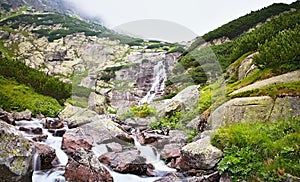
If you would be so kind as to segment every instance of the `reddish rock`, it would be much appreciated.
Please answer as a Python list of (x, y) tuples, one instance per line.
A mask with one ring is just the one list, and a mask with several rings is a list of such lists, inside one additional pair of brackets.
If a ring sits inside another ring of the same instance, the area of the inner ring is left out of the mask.
[(52, 119), (46, 118), (45, 124), (45, 128), (50, 129), (59, 129), (64, 127), (64, 123), (58, 119)]
[(164, 159), (168, 159), (180, 157), (180, 150), (182, 146), (180, 145), (182, 144), (178, 144), (174, 143), (173, 144), (169, 144), (165, 145), (162, 151), (161, 152), (161, 157)]
[(28, 110), (26, 110), (22, 112), (17, 112), (13, 113), (13, 117), (15, 121), (26, 120), (30, 121), (32, 118), (32, 113), (31, 111), (27, 109)]
[(80, 181), (93, 182), (98, 181), (109, 182), (113, 182), (113, 178), (109, 172), (103, 167), (92, 152), (82, 149), (77, 149), (69, 159), (65, 169), (65, 175), (66, 181)]
[(144, 157), (140, 156), (140, 152), (137, 150), (129, 150), (131, 151), (115, 152), (109, 152), (102, 155), (98, 158), (100, 162), (106, 164), (114, 170), (114, 171), (122, 173), (128, 173), (140, 175), (146, 174), (147, 168), (146, 160)]
[(49, 132), (53, 134), (53, 136), (61, 137), (65, 134), (66, 130), (67, 129), (48, 129)]
[(71, 129), (66, 132), (63, 136), (62, 143), (62, 149), (69, 155), (70, 155), (76, 150), (81, 148), (91, 150), (92, 146), (93, 140), (90, 136), (87, 136), (81, 128), (74, 128), (76, 129)]
[(54, 149), (47, 145), (38, 143), (34, 143), (34, 145), (39, 156), (41, 165), (41, 170), (50, 169), (52, 166), (52, 162), (55, 158), (56, 156), (55, 149)]
[(129, 135), (125, 133), (120, 134), (116, 135), (116, 139), (117, 138), (123, 141), (131, 143), (134, 143), (134, 139)]
[(108, 144), (106, 144), (106, 147), (108, 151), (109, 152), (121, 152), (123, 149), (122, 145), (118, 143), (114, 142)]
[(182, 180), (186, 178), (180, 173), (174, 172), (173, 173), (169, 173), (167, 174), (163, 177), (159, 179), (154, 181), (155, 182), (171, 182), (184, 181)]

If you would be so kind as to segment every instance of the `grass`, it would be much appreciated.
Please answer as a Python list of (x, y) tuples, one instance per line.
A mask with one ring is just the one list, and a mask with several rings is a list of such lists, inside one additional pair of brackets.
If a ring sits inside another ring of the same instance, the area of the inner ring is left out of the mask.
[(224, 157), (220, 162), (217, 167), (220, 173), (227, 173), (232, 177), (233, 181), (239, 181), (243, 180), (250, 181), (283, 181), (286, 177), (287, 174), (299, 177), (300, 171), (300, 118), (292, 118), (287, 121), (279, 121), (271, 123), (260, 122), (248, 123), (240, 123), (219, 129), (218, 131), (214, 133), (211, 140), (212, 144), (224, 151)]
[(57, 115), (62, 108), (62, 107), (58, 102), (56, 99), (36, 93), (33, 89), (27, 86), (20, 84), (15, 81), (0, 76), (0, 107), (8, 111), (22, 111), (28, 109), (34, 114), (42, 113), (46, 116), (53, 117), (57, 116)]

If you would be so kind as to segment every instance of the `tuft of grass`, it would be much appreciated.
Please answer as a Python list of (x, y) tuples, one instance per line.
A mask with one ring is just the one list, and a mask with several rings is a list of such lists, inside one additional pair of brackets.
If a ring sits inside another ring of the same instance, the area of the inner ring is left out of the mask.
[(38, 114), (41, 113), (45, 115), (45, 116), (54, 117), (61, 111), (62, 107), (58, 102), (56, 99), (36, 93), (33, 89), (29, 87), (12, 80), (4, 78), (5, 77), (0, 76), (0, 107), (8, 111), (22, 111), (28, 109), (34, 114)]
[(240, 123), (225, 127), (220, 129), (214, 133), (211, 140), (212, 144), (224, 151), (224, 156), (218, 165), (218, 169), (221, 174), (226, 172), (231, 176), (234, 181), (239, 181), (243, 180), (250, 181), (281, 181), (287, 178), (287, 174), (299, 177), (300, 171), (300, 118), (292, 118), (287, 121), (279, 121), (271, 123), (258, 122), (250, 123)]

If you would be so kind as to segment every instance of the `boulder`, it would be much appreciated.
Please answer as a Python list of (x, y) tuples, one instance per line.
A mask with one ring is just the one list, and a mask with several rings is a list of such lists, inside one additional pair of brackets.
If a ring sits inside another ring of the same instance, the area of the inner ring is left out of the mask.
[(183, 110), (187, 110), (187, 111), (195, 109), (197, 106), (198, 100), (200, 95), (199, 90), (199, 86), (197, 85), (193, 85), (184, 89), (171, 99), (167, 99), (162, 101), (152, 102), (150, 106), (155, 108), (157, 112), (159, 117), (162, 117), (177, 111)]
[(114, 170), (114, 171), (122, 173), (128, 173), (140, 175), (146, 174), (147, 170), (147, 166), (145, 157), (140, 156), (140, 151), (136, 150), (128, 150), (130, 151), (114, 152), (109, 152), (102, 155), (98, 158), (100, 162), (106, 164)]
[(161, 158), (163, 159), (167, 159), (176, 158), (180, 157), (180, 152), (182, 145), (180, 144), (173, 143), (165, 145), (162, 151), (161, 152)]
[(153, 143), (150, 144), (154, 146), (158, 149), (163, 149), (165, 145), (173, 143), (178, 144), (182, 146), (184, 146), (186, 143), (188, 139), (188, 135), (183, 131), (179, 130), (170, 130), (168, 136), (164, 136), (160, 139)]
[(88, 104), (87, 108), (93, 111), (94, 111), (99, 114), (104, 114), (106, 110), (106, 100), (105, 96), (99, 95), (94, 92), (91, 92), (88, 99)]
[(85, 133), (87, 132), (80, 128), (74, 128), (76, 129), (71, 129), (66, 132), (63, 136), (62, 143), (62, 148), (68, 155), (72, 155), (73, 154), (75, 150), (82, 148), (84, 149), (91, 150), (93, 142), (93, 138), (89, 135)]
[(271, 121), (285, 120), (289, 119), (293, 117), (299, 117), (300, 115), (300, 97), (294, 97), (289, 96), (285, 97), (278, 97), (275, 101), (275, 102), (271, 115), (269, 119)]
[(36, 156), (37, 154), (39, 159), (40, 165), (40, 170), (50, 169), (52, 166), (52, 162), (55, 158), (56, 156), (55, 149), (54, 149), (47, 145), (39, 143), (34, 143), (34, 145), (36, 149)]
[(113, 182), (113, 178), (109, 172), (100, 163), (92, 152), (85, 150), (81, 148), (81, 149), (76, 150), (73, 154), (69, 159), (65, 169), (65, 175), (66, 181), (90, 181), (88, 182), (98, 181)]
[(267, 96), (264, 96), (260, 97), (256, 97), (236, 98), (231, 100), (225, 103), (216, 109), (211, 115), (208, 120), (209, 128), (214, 130), (219, 128), (223, 126), (229, 125), (233, 123), (242, 122), (264, 121), (268, 119), (271, 113), (274, 103), (273, 99), (271, 97)]
[(129, 118), (124, 121), (124, 125), (125, 124), (135, 128), (147, 128), (150, 123), (155, 121), (158, 120), (154, 117), (148, 117), (142, 118), (136, 117), (134, 118)]
[(15, 121), (26, 120), (30, 121), (32, 118), (32, 113), (31, 111), (27, 109), (28, 110), (26, 110), (22, 112), (17, 112), (13, 113), (13, 117)]
[(111, 142), (115, 142), (119, 143), (123, 141), (124, 142), (131, 142), (133, 141), (129, 135), (125, 132), (122, 130), (120, 125), (112, 121), (110, 118), (103, 116), (98, 115), (93, 122), (80, 126), (80, 127), (84, 132), (84, 133), (89, 135), (94, 140), (92, 141), (98, 144), (102, 144)]
[(68, 123), (68, 127), (71, 128), (77, 127), (91, 122), (95, 121), (98, 116), (98, 115), (95, 111), (91, 111), (91, 110), (78, 107), (68, 104), (62, 112), (60, 112), (59, 116), (60, 120), (65, 121)]
[(171, 182), (184, 181), (185, 177), (180, 173), (176, 172), (171, 172), (173, 173), (169, 173), (167, 174), (163, 177), (154, 181), (155, 182)]
[(4, 111), (1, 109), (0, 110), (0, 120), (2, 120), (9, 124), (14, 125), (15, 125), (15, 122), (12, 114), (8, 112)]
[(107, 151), (110, 152), (121, 152), (123, 149), (122, 145), (118, 143), (114, 142), (111, 143), (107, 144), (106, 145)]
[(215, 147), (211, 145), (210, 140), (210, 136), (208, 136), (195, 142), (190, 143), (185, 146), (181, 149), (181, 160), (179, 164), (180, 168), (185, 171), (191, 169), (201, 169), (206, 170), (214, 168), (216, 165), (221, 159), (223, 154), (222, 151)]
[(195, 177), (187, 178), (186, 181), (189, 182), (212, 182), (219, 181), (220, 176), (219, 175), (218, 171), (212, 173), (211, 174), (205, 175), (203, 175), (199, 177)]
[(30, 181), (31, 177), (30, 173), (33, 155), (33, 149), (31, 146), (29, 141), (23, 137), (21, 133), (12, 126), (0, 120), (0, 172), (1, 170), (0, 177), (0, 181)]
[(45, 128), (48, 129), (60, 129), (64, 127), (64, 123), (60, 120), (56, 118), (46, 118), (45, 123)]

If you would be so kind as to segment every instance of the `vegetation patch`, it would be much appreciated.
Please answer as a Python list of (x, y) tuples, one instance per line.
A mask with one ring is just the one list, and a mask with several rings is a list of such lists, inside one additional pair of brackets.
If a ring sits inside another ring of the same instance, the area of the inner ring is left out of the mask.
[(300, 118), (293, 118), (287, 121), (281, 121), (270, 123), (261, 122), (249, 123), (238, 123), (218, 130), (212, 137), (212, 144), (224, 151), (224, 156), (217, 167), (221, 174), (228, 173), (234, 181), (239, 181), (243, 180), (250, 181), (285, 181), (288, 174), (299, 177), (300, 171), (300, 122)]
[(53, 117), (57, 116), (57, 115), (62, 108), (62, 106), (53, 98), (36, 93), (33, 89), (25, 85), (19, 83), (10, 79), (5, 78), (2, 76), (0, 76), (0, 108), (1, 108), (8, 111), (23, 111), (27, 109), (29, 109), (34, 114), (38, 114), (40, 113), (45, 115), (46, 116)]

